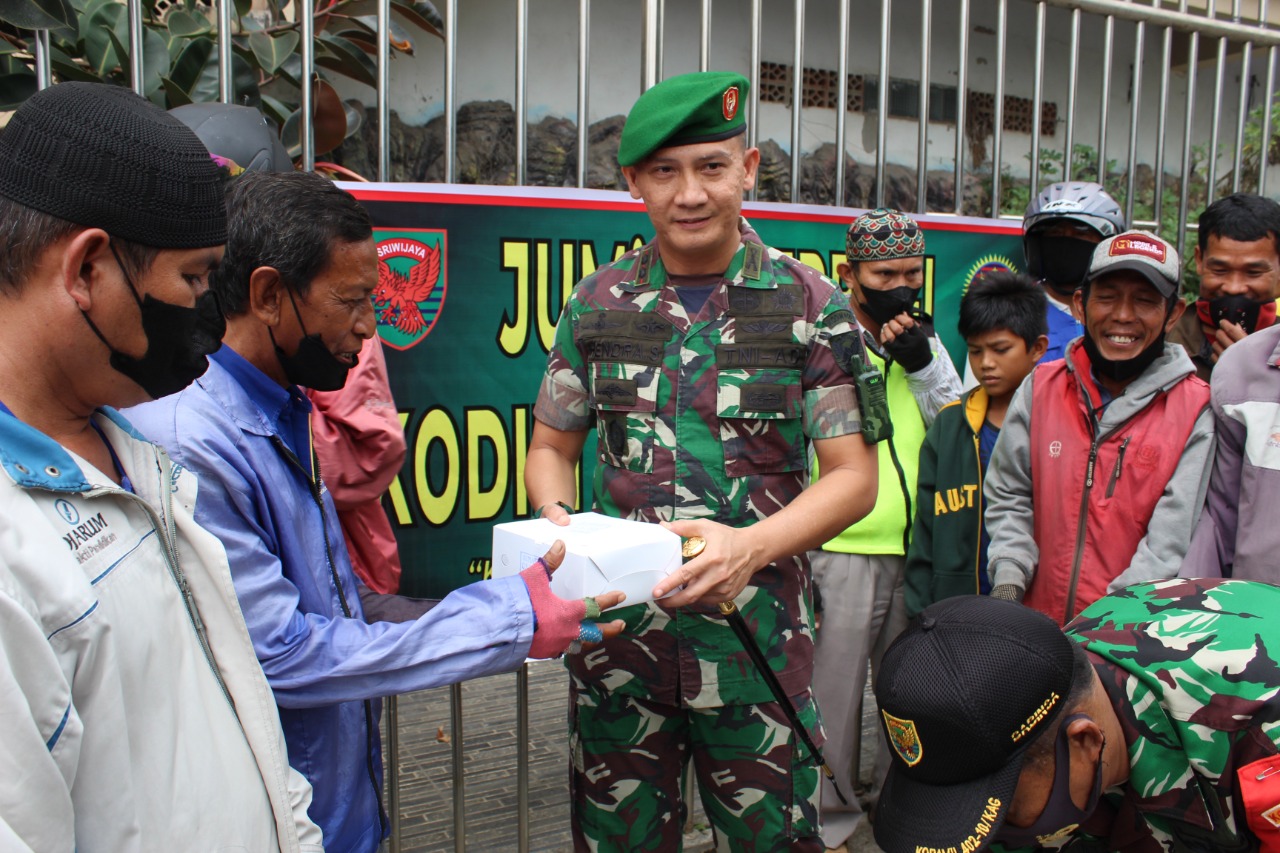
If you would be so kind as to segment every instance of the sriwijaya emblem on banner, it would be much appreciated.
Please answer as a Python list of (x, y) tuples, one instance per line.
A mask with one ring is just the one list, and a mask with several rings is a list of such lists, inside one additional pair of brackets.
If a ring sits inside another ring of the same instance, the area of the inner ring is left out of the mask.
[(415, 345), (428, 335), (438, 319), (447, 289), (446, 272), (446, 232), (442, 230), (418, 229), (377, 231), (378, 285), (373, 294), (379, 333), (385, 345), (403, 351)]

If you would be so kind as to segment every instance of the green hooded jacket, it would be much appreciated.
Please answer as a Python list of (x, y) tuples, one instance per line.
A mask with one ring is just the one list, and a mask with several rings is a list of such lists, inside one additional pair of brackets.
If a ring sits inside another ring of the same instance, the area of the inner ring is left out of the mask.
[(979, 573), (986, 568), (979, 565), (982, 524), (983, 473), (980, 461), (978, 433), (986, 416), (989, 399), (984, 388), (978, 386), (959, 400), (942, 408), (928, 430), (920, 452), (917, 486), (916, 510), (904, 577), (904, 595), (908, 616), (914, 616), (930, 604), (951, 596), (980, 593)]

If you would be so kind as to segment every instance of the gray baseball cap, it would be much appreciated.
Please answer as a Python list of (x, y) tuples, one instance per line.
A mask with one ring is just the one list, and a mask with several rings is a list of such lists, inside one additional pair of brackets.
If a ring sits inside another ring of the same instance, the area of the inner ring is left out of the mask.
[(1172, 245), (1153, 233), (1140, 230), (1130, 230), (1106, 239), (1097, 245), (1094, 251), (1086, 280), (1091, 282), (1107, 274), (1118, 271), (1131, 271), (1142, 275), (1166, 298), (1171, 298), (1180, 291), (1181, 263), (1177, 251)]

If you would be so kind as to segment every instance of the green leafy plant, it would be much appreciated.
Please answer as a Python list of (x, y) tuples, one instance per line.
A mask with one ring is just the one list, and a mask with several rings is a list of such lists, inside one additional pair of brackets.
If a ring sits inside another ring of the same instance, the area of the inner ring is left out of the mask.
[[(6, 0), (0, 4), (0, 110), (13, 109), (36, 91), (34, 31), (50, 31), (50, 65), (55, 79), (130, 84), (128, 17), (126, 6), (116, 0)], [(282, 0), (268, 0), (266, 13), (251, 13), (251, 0), (234, 0), (231, 72), (235, 102), (256, 107), (274, 121), (291, 156), (300, 155), (300, 88), (302, 77), (300, 22), (287, 20), (281, 11)], [(218, 23), (213, 9), (194, 0), (177, 0), (162, 13), (147, 3), (147, 17), (143, 24), (143, 94), (162, 108), (219, 100)], [(359, 13), (358, 0), (318, 0), (314, 17), (316, 80), (313, 86), (316, 154), (327, 153), (359, 130), (365, 110), (359, 101), (342, 101), (331, 83), (335, 75), (376, 87), (377, 22), (374, 15)], [(431, 0), (392, 0), (393, 17), (387, 38), (394, 53), (413, 54), (416, 45), (406, 25), (443, 40), (443, 20)]]

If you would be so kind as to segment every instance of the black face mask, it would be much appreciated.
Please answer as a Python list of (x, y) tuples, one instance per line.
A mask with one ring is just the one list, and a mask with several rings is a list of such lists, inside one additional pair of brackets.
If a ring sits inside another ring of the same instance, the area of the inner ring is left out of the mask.
[(1027, 847), (1056, 846), (1066, 841), (1095, 812), (1102, 790), (1102, 763), (1100, 755), (1090, 795), (1083, 810), (1076, 806), (1070, 795), (1070, 763), (1068, 725), (1076, 719), (1089, 719), (1086, 714), (1073, 714), (1064, 719), (1059, 730), (1055, 747), (1055, 775), (1050, 795), (1042, 813), (1030, 827), (1016, 827), (1005, 823), (998, 833), (998, 840), (1007, 847)]
[(861, 286), (864, 300), (859, 307), (875, 322), (882, 325), (900, 314), (908, 312), (915, 303), (921, 289), (908, 286), (900, 286), (886, 290), (876, 290)]
[(158, 300), (150, 295), (141, 298), (113, 245), (109, 247), (139, 308), (142, 326), (147, 342), (147, 349), (143, 356), (136, 358), (113, 348), (86, 313), (81, 312), (89, 327), (110, 351), (110, 363), (113, 368), (135, 382), (154, 400), (183, 390), (208, 369), (207, 356), (219, 349), (225, 329), (225, 320), (216, 294), (210, 289), (196, 299), (195, 307), (189, 308)]
[(1029, 273), (1033, 276), (1042, 279), (1059, 295), (1069, 297), (1083, 283), (1088, 271), (1095, 245), (1087, 240), (1070, 237), (1029, 237), (1024, 243)]
[(1163, 330), (1149, 346), (1133, 358), (1124, 360), (1113, 360), (1105, 358), (1101, 353), (1091, 335), (1087, 331), (1083, 337), (1082, 344), (1094, 369), (1099, 376), (1118, 382), (1127, 382), (1140, 374), (1164, 352), (1165, 334)]
[(308, 335), (290, 289), (286, 285), (285, 289), (303, 333), (303, 337), (293, 355), (288, 355), (276, 344), (272, 330), (268, 330), (275, 352), (287, 379), (292, 383), (315, 391), (333, 391), (343, 388), (350, 369), (358, 362), (358, 357), (349, 365), (332, 354), (319, 335)]
[(1221, 320), (1226, 320), (1242, 327), (1248, 335), (1262, 328), (1267, 328), (1274, 324), (1276, 317), (1276, 305), (1274, 300), (1257, 301), (1244, 294), (1227, 294), (1211, 300), (1197, 299), (1195, 305), (1198, 317), (1203, 324), (1216, 330)]

